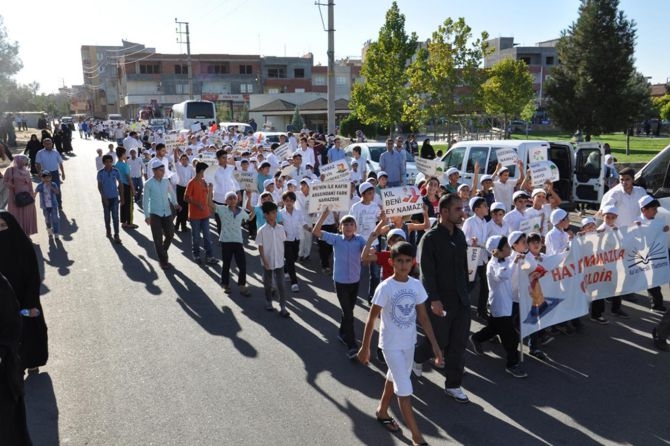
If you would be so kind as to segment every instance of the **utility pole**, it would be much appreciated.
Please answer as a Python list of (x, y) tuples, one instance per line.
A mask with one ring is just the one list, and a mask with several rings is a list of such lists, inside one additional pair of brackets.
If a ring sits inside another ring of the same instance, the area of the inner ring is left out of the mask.
[(328, 84), (327, 117), (327, 122), (328, 134), (335, 133), (335, 80), (335, 66), (334, 43), (334, 0), (328, 0), (328, 30), (327, 28), (328, 36)]
[[(178, 35), (177, 42), (181, 44), (186, 44), (187, 54), (187, 67), (188, 85), (188, 89), (189, 99), (194, 99), (193, 87), (192, 68), (192, 64), (190, 48), (190, 43), (189, 22), (179, 22), (176, 17), (174, 22), (180, 26), (176, 30)], [(185, 25), (185, 31), (181, 31), (182, 25)], [(185, 36), (185, 42), (181, 39), (184, 34)]]

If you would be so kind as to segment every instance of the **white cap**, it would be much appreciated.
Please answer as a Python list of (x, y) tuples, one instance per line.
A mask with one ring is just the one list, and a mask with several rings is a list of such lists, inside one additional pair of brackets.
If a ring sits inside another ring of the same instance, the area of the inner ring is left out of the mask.
[(359, 164), (358, 160), (354, 159), (353, 159), (350, 164), (353, 166), (353, 165), (357, 165)]
[(509, 169), (509, 168), (505, 166), (503, 166), (498, 172), (499, 176), (500, 175), (505, 172), (510, 170)]
[(163, 163), (158, 159), (154, 158), (155, 159), (152, 159), (150, 163), (150, 167), (151, 169), (155, 169), (163, 167), (163, 168), (165, 167)]
[(645, 195), (644, 197), (640, 198), (638, 202), (641, 209), (651, 205), (660, 206), (660, 202), (652, 196), (650, 195)]
[(494, 235), (490, 237), (489, 237), (486, 242), (486, 249), (491, 253), (499, 248), (501, 241), (506, 237), (499, 235)]
[(587, 225), (589, 224), (593, 224), (595, 225), (596, 223), (594, 219), (590, 217), (583, 217), (581, 221), (581, 228), (583, 228)]
[(607, 164), (608, 164), (610, 160), (613, 160), (613, 156), (610, 154), (608, 154), (604, 156), (604, 163)]
[(454, 167), (450, 167), (446, 172), (447, 177), (448, 177), (454, 174), (458, 174), (460, 173), (458, 168)]
[(298, 182), (294, 179), (289, 180), (287, 183), (286, 182), (287, 186), (289, 186), (291, 185), (296, 187), (298, 186)]
[(371, 189), (374, 189), (374, 185), (366, 181), (366, 182), (361, 183), (359, 186), (359, 193), (362, 195), (367, 191)]
[(615, 206), (611, 205), (606, 205), (601, 208), (601, 213), (604, 215), (609, 213), (610, 214), (618, 215), (618, 210)]
[(274, 180), (272, 179), (266, 179), (263, 183), (263, 187), (264, 189), (268, 187), (270, 185), (274, 185)]
[(304, 183), (308, 185), (310, 185), (310, 179), (307, 177), (303, 177), (300, 181), (300, 183)]
[(553, 211), (550, 215), (550, 221), (552, 225), (556, 225), (568, 216), (567, 212), (565, 210), (558, 208)]
[(540, 188), (535, 188), (537, 189), (533, 189), (531, 196), (531, 198), (533, 198), (539, 194), (543, 193), (546, 197), (546, 192), (544, 189)]
[(483, 184), (483, 182), (488, 181), (492, 181), (492, 176), (487, 174), (483, 175), (482, 175), (479, 182), (481, 183), (479, 184)]
[(475, 196), (470, 199), (468, 203), (471, 210), (475, 211), (474, 210), (476, 206), (479, 201), (486, 201), (483, 197), (477, 196)]
[(521, 231), (514, 231), (509, 234), (508, 238), (510, 245), (512, 245), (516, 243), (521, 237), (526, 235)]
[(405, 233), (402, 229), (398, 228), (394, 228), (389, 231), (386, 236), (387, 240), (394, 236), (399, 236), (403, 238), (403, 240), (406, 240), (406, 237)]
[(313, 167), (312, 163), (307, 162), (305, 165), (307, 169), (308, 167), (311, 168)]
[(230, 198), (237, 198), (237, 193), (233, 191), (230, 191), (225, 194), (225, 200), (228, 200)]
[(460, 184), (457, 189), (457, 192), (460, 192), (463, 188), (468, 187), (469, 189), (469, 185), (464, 183), (462, 184)]
[(513, 201), (515, 201), (519, 198), (527, 198), (529, 197), (527, 193), (528, 192), (522, 191), (524, 190), (520, 190), (513, 193)]
[(388, 174), (384, 171), (380, 171), (379, 173), (378, 171), (377, 178), (381, 178), (382, 176), (386, 176), (388, 179)]
[(357, 221), (355, 217), (356, 216), (350, 215), (352, 214), (348, 214), (343, 216), (342, 216), (339, 223), (342, 224), (343, 224), (344, 220), (353, 220), (357, 225)]
[(490, 208), (491, 213), (492, 212), (498, 210), (503, 210), (501, 211), (507, 212), (507, 210), (503, 202), (493, 202)]

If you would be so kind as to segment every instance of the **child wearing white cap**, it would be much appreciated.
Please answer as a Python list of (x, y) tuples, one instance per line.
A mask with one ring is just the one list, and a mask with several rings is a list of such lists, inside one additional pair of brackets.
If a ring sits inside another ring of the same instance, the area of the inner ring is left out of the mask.
[(521, 160), (519, 160), (517, 166), (520, 176), (517, 181), (509, 180), (510, 174), (509, 168), (498, 163), (496, 170), (493, 175), (493, 187), (495, 195), (497, 201), (504, 203), (506, 212), (508, 212), (512, 209), (513, 199), (512, 197), (514, 190), (522, 184), (525, 177)]
[[(483, 247), (488, 234), (487, 222), (484, 217), (488, 214), (488, 206), (484, 198), (476, 196), (470, 199), (469, 205), (473, 212), (473, 215), (465, 220), (462, 230), (463, 230), (468, 246), (475, 247)], [(488, 257), (484, 255), (480, 255), (476, 276), (479, 280), (478, 314), (484, 321), (487, 317), (487, 310), (486, 306), (489, 291), (488, 288), (486, 274), (486, 262)], [(474, 282), (470, 284), (474, 290)]]
[(508, 224), (504, 221), (504, 217), (506, 213), (505, 205), (501, 202), (494, 202), (490, 208), (490, 213), (491, 219), (487, 223), (487, 235), (486, 239), (494, 235), (498, 235), (507, 236), (511, 231)]
[(553, 211), (550, 216), (550, 221), (553, 227), (547, 234), (545, 238), (546, 254), (549, 255), (559, 254), (569, 249), (569, 244), (574, 234), (568, 229), (570, 224), (569, 217), (566, 211), (560, 208)]
[[(670, 229), (669, 225), (664, 225), (663, 219), (655, 219), (660, 205), (659, 201), (650, 195), (647, 195), (639, 199), (639, 204), (641, 211), (639, 218), (640, 219), (634, 222), (638, 225), (644, 225), (653, 226), (658, 231), (668, 232)], [(663, 296), (659, 285), (648, 290), (648, 293), (651, 298), (651, 310), (662, 314), (666, 313), (667, 309), (663, 303)]]

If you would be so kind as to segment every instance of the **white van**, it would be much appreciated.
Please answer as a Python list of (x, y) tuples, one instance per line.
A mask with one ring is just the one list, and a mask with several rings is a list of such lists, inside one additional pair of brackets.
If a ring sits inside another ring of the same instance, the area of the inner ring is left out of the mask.
[[(472, 186), (475, 162), (479, 162), (480, 168), (478, 173), (479, 177), (484, 174), (493, 174), (498, 163), (496, 154), (498, 149), (511, 148), (516, 150), (519, 158), (524, 163), (524, 170), (528, 167), (530, 149), (537, 147), (546, 147), (548, 159), (556, 165), (559, 171), (560, 179), (554, 183), (554, 188), (561, 198), (566, 204), (570, 202), (600, 203), (604, 192), (604, 180), (605, 166), (603, 162), (603, 151), (599, 143), (586, 143), (580, 144), (575, 148), (568, 142), (551, 142), (539, 140), (481, 140), (459, 142), (453, 145), (442, 158), (445, 172), (449, 167), (455, 167), (459, 169), (461, 177), (460, 182)], [(508, 166), (511, 180), (519, 179), (518, 166)], [(417, 182), (424, 177), (422, 173), (417, 178)]]
[[(658, 210), (658, 214), (657, 218), (664, 218), (666, 223), (670, 225), (670, 145), (662, 150), (643, 167), (635, 176), (635, 184), (644, 188), (660, 202), (661, 206)], [(670, 246), (670, 232), (667, 232), (666, 237)]]

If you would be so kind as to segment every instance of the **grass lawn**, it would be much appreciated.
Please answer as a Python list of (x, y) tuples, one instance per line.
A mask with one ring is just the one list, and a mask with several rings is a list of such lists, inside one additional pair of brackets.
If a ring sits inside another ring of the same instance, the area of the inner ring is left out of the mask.
[[(610, 147), (618, 162), (631, 163), (645, 163), (649, 160), (664, 148), (670, 144), (670, 137), (648, 138), (645, 136), (634, 136), (630, 137), (630, 155), (626, 157), (626, 135), (622, 133), (616, 133), (597, 136), (592, 137), (592, 142), (609, 143)], [(535, 139), (553, 141), (571, 141), (572, 135), (565, 133), (556, 131), (554, 132), (537, 132), (529, 133), (528, 138), (524, 135), (518, 134), (513, 134), (512, 139), (524, 140), (524, 139)], [(445, 154), (447, 149), (447, 144), (433, 144), (435, 151), (442, 150)]]

